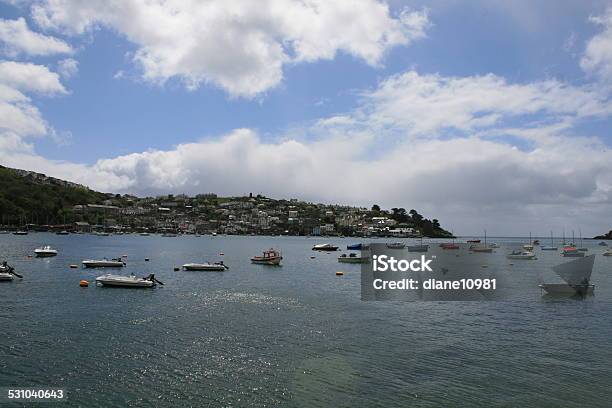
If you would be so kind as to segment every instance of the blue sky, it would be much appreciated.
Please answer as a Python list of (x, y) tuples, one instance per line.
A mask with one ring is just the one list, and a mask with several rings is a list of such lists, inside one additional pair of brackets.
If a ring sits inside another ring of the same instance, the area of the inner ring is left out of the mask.
[[(399, 155), (400, 149), (430, 152), (434, 143), (444, 154), (470, 157), (470, 153), (452, 149), (483, 149), (481, 154), (455, 168), (426, 167), (431, 161), (405, 172), (406, 186), (420, 188), (413, 180), (430, 178), (435, 185), (439, 172), (472, 171), (472, 166), (514, 183), (522, 161), (536, 167), (521, 177), (550, 166), (551, 172), (563, 162), (563, 152), (580, 151), (587, 158), (598, 155), (589, 169), (566, 167), (570, 177), (585, 182), (579, 185), (561, 183), (556, 190), (508, 203), (501, 190), (496, 199), (479, 201), (490, 214), (507, 213), (499, 228), (508, 228), (514, 217), (537, 218), (553, 206), (562, 206), (558, 217), (567, 217), (577, 205), (592, 205), (592, 223), (605, 212), (612, 195), (604, 164), (610, 141), (610, 79), (606, 49), (611, 2), (531, 2), (393, 1), (388, 4), (373, 0), (360, 2), (362, 13), (350, 20), (363, 29), (352, 32), (343, 18), (354, 6), (324, 10), (310, 22), (314, 32), (277, 28), (286, 23), (290, 26), (313, 16), (290, 1), (269, 4), (271, 9), (261, 15), (238, 2), (245, 24), (237, 22), (232, 41), (224, 45), (224, 33), (194, 34), (187, 30), (185, 40), (207, 45), (188, 48), (177, 64), (172, 46), (183, 40), (170, 37), (173, 22), (160, 7), (158, 16), (136, 2), (130, 10), (134, 24), (120, 18), (123, 10), (107, 7), (104, 1), (80, 5), (67, 0), (0, 3), (0, 16), (7, 27), (24, 17), (28, 31), (62, 41), (72, 49), (68, 52), (34, 51), (31, 43), (17, 43), (12, 31), (0, 32), (0, 43), (5, 45), (1, 60), (44, 67), (53, 75), (60, 71), (58, 63), (68, 58), (79, 64), (77, 72), (59, 77), (62, 88), (27, 89), (5, 82), (26, 96), (47, 127), (36, 135), (17, 132), (12, 124), (0, 125), (6, 132), (7, 165), (20, 164), (100, 188), (141, 194), (222, 189), (237, 195), (253, 188), (272, 195), (294, 195), (306, 199), (367, 205), (374, 201), (395, 206), (412, 206), (390, 186), (377, 192), (374, 199), (353, 192), (361, 187), (356, 180), (338, 179), (338, 183), (352, 185), (324, 192), (303, 180), (309, 177), (298, 170), (310, 166), (332, 172), (342, 169), (376, 173), (382, 165), (379, 157)], [(274, 180), (280, 187), (270, 188), (265, 169), (249, 163), (254, 178), (241, 184), (241, 174), (222, 168), (203, 168), (180, 155), (182, 151), (219, 152), (237, 157), (232, 136), (262, 156), (252, 160), (264, 163), (273, 150), (294, 158), (296, 164), (275, 162), (271, 170), (295, 176), (294, 181)], [(456, 219), (459, 228), (473, 225), (474, 203), (460, 193), (448, 200), (456, 204), (440, 206), (438, 193), (429, 191), (413, 205)], [(266, 59), (275, 52), (277, 41), (289, 61), (271, 58), (269, 66), (282, 65), (282, 80), (274, 79), (275, 72), (266, 71)], [(197, 4), (185, 14), (202, 13), (205, 19), (226, 7), (222, 2), (209, 11), (199, 9)], [(250, 52), (262, 44), (248, 42), (261, 34), (267, 38), (262, 58)], [(536, 186), (524, 181), (526, 191), (541, 191), (552, 182), (542, 179)], [(517, 151), (523, 153), (505, 167), (499, 166), (499, 157), (510, 157)], [(387, 171), (401, 171), (402, 159), (396, 158)], [(228, 27), (212, 17), (201, 25)], [(394, 102), (411, 93), (420, 95), (417, 100), (407, 97), (404, 105)], [(296, 47), (301, 41), (312, 47), (309, 53)], [(250, 76), (247, 86), (232, 74)], [(402, 12), (411, 14), (416, 20), (401, 20)], [(435, 96), (419, 92), (429, 86)], [(343, 37), (335, 47), (328, 40)], [(67, 12), (82, 7), (82, 15)], [(524, 214), (508, 208), (525, 207)], [(460, 139), (474, 144), (457, 146)], [(479, 163), (480, 158), (490, 158), (489, 164)], [(331, 46), (331, 56), (320, 50)], [(461, 109), (462, 99), (471, 108)]]

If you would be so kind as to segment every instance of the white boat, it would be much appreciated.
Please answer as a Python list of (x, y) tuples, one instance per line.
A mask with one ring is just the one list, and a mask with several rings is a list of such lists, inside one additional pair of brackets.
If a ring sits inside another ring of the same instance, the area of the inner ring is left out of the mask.
[(338, 246), (335, 246), (329, 243), (324, 243), (326, 244), (317, 244), (312, 247), (312, 250), (317, 251), (336, 251), (338, 250)]
[(612, 256), (612, 249), (609, 249), (603, 253), (603, 256)]
[(551, 269), (566, 283), (543, 283), (538, 286), (550, 295), (556, 295), (569, 296), (578, 295), (582, 296), (594, 294), (594, 285), (590, 283), (590, 279), (593, 267), (595, 255), (591, 255), (586, 257), (558, 265)]
[(495, 249), (500, 248), (500, 245), (496, 243), (490, 243), (488, 246), (491, 248)]
[(467, 242), (472, 242), (475, 244), (471, 245), (470, 245), (469, 249), (471, 252), (480, 253), (491, 253), (493, 252), (493, 248), (491, 246), (487, 245), (487, 237), (486, 228), (484, 231), (484, 244), (480, 244), (480, 240), (472, 240)]
[(35, 249), (34, 252), (37, 258), (38, 257), (52, 257), (57, 255), (58, 251), (54, 249), (47, 245), (40, 248)]
[(207, 263), (209, 262), (203, 263), (187, 263), (182, 266), (184, 270), (191, 271), (224, 271), (229, 269), (222, 261), (210, 264), (212, 263)]
[(531, 232), (530, 231), (529, 240), (529, 244), (526, 244), (522, 246), (523, 249), (527, 251), (533, 251), (534, 249), (534, 243), (532, 240), (531, 236)]
[(343, 254), (339, 257), (338, 258), (338, 262), (343, 263), (353, 263), (357, 264), (368, 263), (370, 257), (366, 257), (358, 256), (354, 253), (350, 253), (347, 257), (347, 254)]
[(534, 253), (530, 251), (513, 251), (513, 252), (507, 255), (507, 259), (520, 260), (532, 260), (536, 259), (536, 257)]
[(69, 235), (69, 232), (65, 230), (61, 230), (63, 231), (59, 231), (54, 234), (58, 235)]
[(555, 246), (554, 247), (553, 234), (551, 230), (551, 237), (550, 235), (551, 241), (551, 245), (549, 246), (541, 246), (540, 249), (544, 251), (555, 251), (559, 248)]
[(150, 234), (146, 232), (142, 232), (144, 233), (141, 233), (138, 235), (143, 236), (149, 236)]
[(110, 274), (106, 274), (96, 278), (96, 282), (103, 286), (119, 287), (142, 288), (147, 288), (155, 286), (157, 284), (163, 285), (163, 283), (155, 278), (154, 274), (151, 274), (146, 277), (137, 277), (133, 275), (129, 276), (114, 275)]
[(120, 258), (115, 258), (117, 259), (113, 259), (107, 260), (109, 259), (95, 260), (86, 260), (82, 261), (83, 266), (87, 268), (109, 267), (116, 268), (124, 267), (126, 265), (124, 261)]
[(28, 231), (18, 230), (20, 231), (17, 231), (13, 232), (13, 235), (28, 235)]
[(0, 281), (13, 281), (14, 277), (23, 278), (22, 275), (19, 274), (15, 272), (13, 267), (9, 265), (5, 262), (3, 262), (0, 266)]

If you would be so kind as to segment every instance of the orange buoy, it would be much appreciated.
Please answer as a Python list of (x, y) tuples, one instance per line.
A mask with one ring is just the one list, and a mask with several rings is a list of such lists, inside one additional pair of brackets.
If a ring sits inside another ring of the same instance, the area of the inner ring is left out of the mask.
[(88, 287), (89, 284), (87, 280), (82, 280), (79, 282), (79, 286), (82, 287)]

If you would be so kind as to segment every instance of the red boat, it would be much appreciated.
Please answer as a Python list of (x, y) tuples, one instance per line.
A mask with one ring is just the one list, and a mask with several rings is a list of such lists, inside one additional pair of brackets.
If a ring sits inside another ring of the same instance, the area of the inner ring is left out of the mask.
[(271, 249), (264, 251), (262, 256), (255, 256), (251, 258), (251, 262), (255, 264), (272, 265), (276, 266), (280, 265), (280, 261), (282, 260), (282, 256), (280, 252), (275, 250), (271, 248)]

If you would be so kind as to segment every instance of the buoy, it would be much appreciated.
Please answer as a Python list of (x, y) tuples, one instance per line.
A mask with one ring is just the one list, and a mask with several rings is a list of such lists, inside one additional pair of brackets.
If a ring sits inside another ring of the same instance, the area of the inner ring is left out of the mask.
[(149, 258), (145, 258), (145, 261), (149, 261), (150, 259)]
[(219, 253), (220, 256), (224, 256), (224, 253), (222, 252)]
[(86, 280), (81, 280), (79, 283), (80, 286), (83, 287), (88, 287), (88, 281)]
[(344, 274), (345, 273), (341, 271), (337, 271), (336, 274), (336, 276), (343, 276)]
[(174, 271), (178, 271), (181, 269), (178, 267), (174, 267)]
[(68, 267), (73, 268), (78, 268), (78, 265), (74, 264), (72, 264)]

